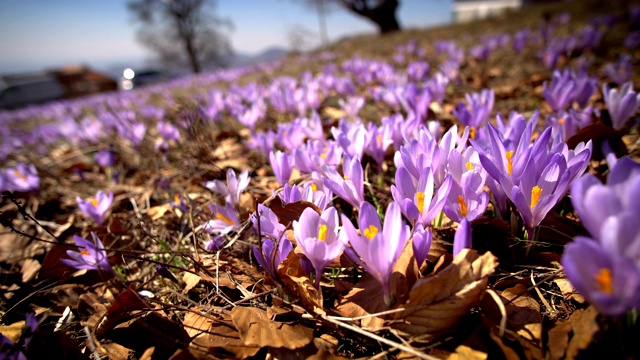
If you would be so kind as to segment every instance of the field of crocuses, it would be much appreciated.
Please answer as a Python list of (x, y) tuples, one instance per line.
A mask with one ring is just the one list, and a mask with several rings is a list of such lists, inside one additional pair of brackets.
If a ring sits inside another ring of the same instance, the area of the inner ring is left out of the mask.
[(192, 76), (153, 86), (0, 113), (3, 202), (1, 206), (0, 264), (2, 283), (0, 357), (10, 359), (52, 358), (83, 359), (326, 358), (376, 357), (385, 358), (633, 358), (639, 355), (640, 259), (640, 173), (638, 132), (640, 39), (640, 3), (575, 2), (532, 7), (489, 21), (376, 37), (357, 37), (316, 53), (296, 55), (277, 62)]

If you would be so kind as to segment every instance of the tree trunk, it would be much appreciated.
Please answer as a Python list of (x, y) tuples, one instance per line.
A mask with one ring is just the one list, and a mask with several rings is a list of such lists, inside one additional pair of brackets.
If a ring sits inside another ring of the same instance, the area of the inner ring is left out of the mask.
[(192, 70), (195, 73), (199, 73), (201, 69), (200, 68), (200, 64), (197, 57), (196, 49), (194, 48), (192, 39), (188, 38), (190, 39), (185, 39), (187, 53)]
[(367, 4), (366, 0), (357, 0), (351, 1), (343, 0), (343, 2), (348, 9), (361, 16), (366, 18), (375, 23), (378, 27), (380, 35), (402, 30), (396, 16), (396, 11), (399, 3), (398, 0), (385, 0), (379, 3), (377, 6), (370, 8)]

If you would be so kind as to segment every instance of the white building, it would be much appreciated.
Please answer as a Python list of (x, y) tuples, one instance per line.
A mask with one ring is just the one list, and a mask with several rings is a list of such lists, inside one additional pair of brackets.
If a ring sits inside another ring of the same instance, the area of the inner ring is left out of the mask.
[(523, 3), (523, 0), (453, 0), (453, 22), (460, 23), (476, 20), (499, 14), (508, 9), (516, 9), (522, 7)]

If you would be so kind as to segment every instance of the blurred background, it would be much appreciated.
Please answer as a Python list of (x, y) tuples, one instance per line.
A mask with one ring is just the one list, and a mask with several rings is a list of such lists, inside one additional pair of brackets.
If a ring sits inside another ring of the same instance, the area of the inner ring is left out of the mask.
[(10, 108), (24, 102), (35, 103), (63, 97), (69, 98), (102, 91), (123, 90), (188, 74), (275, 60), (292, 53), (315, 50), (354, 35), (384, 33), (413, 28), (426, 28), (485, 16), (499, 8), (521, 6), (521, 0), (218, 0), (0, 0), (0, 107)]

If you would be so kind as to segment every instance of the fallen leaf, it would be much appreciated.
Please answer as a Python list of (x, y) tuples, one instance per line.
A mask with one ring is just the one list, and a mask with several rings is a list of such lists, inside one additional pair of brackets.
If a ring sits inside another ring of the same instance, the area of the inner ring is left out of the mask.
[(489, 275), (493, 273), (497, 265), (497, 258), (488, 252), (480, 256), (473, 250), (465, 249), (459, 253), (451, 264), (437, 274), (418, 280), (411, 289), (408, 301), (404, 304), (400, 304), (396, 307), (406, 309), (394, 316), (396, 321), (391, 325), (400, 335), (407, 336), (435, 334), (448, 330), (455, 326), (460, 318), (468, 313), (471, 308), (476, 305), (485, 291)]
[(295, 253), (291, 252), (283, 262), (278, 267), (278, 273), (289, 294), (300, 299), (304, 308), (312, 314), (325, 314), (322, 303), (323, 303), (322, 293), (317, 290), (311, 282), (309, 277), (302, 267)]
[(582, 305), (586, 301), (584, 297), (575, 289), (568, 279), (564, 278), (560, 278), (552, 280), (560, 289), (564, 299), (569, 300), (574, 300)]
[(322, 210), (317, 207), (314, 203), (308, 201), (302, 200), (286, 204), (283, 203), (279, 196), (276, 196), (264, 205), (268, 207), (274, 212), (281, 224), (287, 226), (298, 220), (303, 211), (307, 208), (313, 208), (318, 214), (322, 214)]
[(28, 258), (24, 260), (21, 270), (22, 274), (22, 282), (26, 283), (32, 280), (38, 272), (40, 270), (41, 266), (39, 262), (37, 260)]
[(201, 281), (201, 277), (195, 274), (189, 272), (185, 272), (182, 278), (183, 282), (185, 283), (185, 287), (183, 290), (183, 294), (186, 294), (192, 289)]
[(151, 348), (155, 359), (167, 358), (179, 348), (184, 347), (189, 343), (190, 339), (185, 329), (179, 324), (158, 312), (151, 311), (143, 314), (141, 316), (120, 324), (108, 333), (108, 338), (127, 348), (134, 350), (138, 354), (146, 352)]
[[(566, 355), (566, 359), (574, 359), (580, 351), (587, 348), (591, 343), (595, 334), (598, 332), (599, 328), (597, 321), (596, 321), (598, 313), (593, 306), (589, 306), (584, 312), (577, 314), (575, 319), (571, 325), (573, 334), (567, 348)], [(571, 317), (573, 320), (573, 315)]]
[(334, 310), (343, 317), (353, 318), (365, 316), (370, 316), (360, 320), (362, 328), (374, 332), (381, 330), (384, 324), (384, 320), (380, 317), (370, 315), (389, 310), (383, 299), (383, 292), (382, 288), (376, 279), (366, 272), (356, 286), (352, 288), (346, 296), (340, 298)]
[[(541, 331), (538, 333), (532, 334), (526, 331), (526, 325), (531, 324), (540, 324), (542, 321), (542, 315), (540, 312), (540, 305), (534, 298), (529, 295), (526, 287), (522, 284), (518, 284), (513, 287), (506, 289), (499, 294), (505, 299), (505, 306), (507, 313), (509, 327), (513, 330), (519, 333), (523, 330), (529, 335), (533, 335), (539, 342), (541, 338)], [(527, 338), (528, 335), (520, 334)], [(528, 338), (529, 341), (534, 339)]]
[(25, 320), (21, 320), (10, 325), (0, 326), (0, 333), (12, 341), (12, 342), (17, 343), (19, 340), (25, 325)]
[(243, 344), (250, 346), (280, 348), (295, 349), (303, 347), (310, 343), (313, 339), (313, 329), (300, 324), (292, 325), (274, 321), (269, 318), (266, 311), (257, 308), (236, 306), (231, 310), (231, 317), (234, 324), (240, 333)]
[(488, 358), (488, 354), (484, 352), (478, 351), (464, 345), (460, 345), (455, 349), (455, 353), (452, 354), (447, 357), (447, 360), (484, 360)]
[(147, 215), (149, 215), (153, 221), (157, 220), (163, 217), (164, 215), (167, 211), (171, 210), (172, 206), (172, 205), (168, 203), (162, 205), (154, 206), (148, 209), (147, 211)]
[(150, 307), (136, 291), (131, 286), (124, 291), (117, 295), (112, 305), (108, 309), (106, 313), (95, 328), (95, 333), (97, 337), (99, 337), (112, 329), (117, 325), (129, 318), (135, 310), (149, 309)]
[[(571, 320), (567, 320), (559, 323), (550, 330), (549, 331), (547, 346), (548, 350), (548, 355), (550, 360), (556, 360), (563, 359), (568, 345), (569, 339), (569, 335), (572, 328), (571, 324)], [(580, 309), (573, 313), (572, 316), (584, 310)]]
[(195, 308), (186, 314), (183, 324), (190, 337), (193, 339), (189, 346), (188, 350), (176, 353), (173, 358), (178, 359), (227, 358), (231, 357), (241, 359), (253, 356), (260, 350), (260, 347), (244, 345), (240, 338), (240, 334), (233, 324), (230, 316), (223, 314), (213, 314), (207, 317), (197, 314), (198, 308)]

